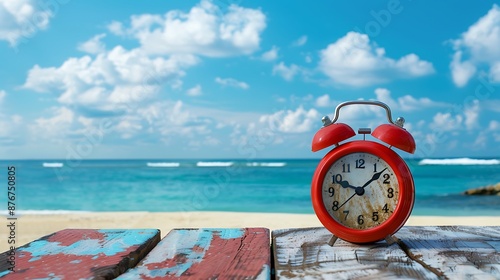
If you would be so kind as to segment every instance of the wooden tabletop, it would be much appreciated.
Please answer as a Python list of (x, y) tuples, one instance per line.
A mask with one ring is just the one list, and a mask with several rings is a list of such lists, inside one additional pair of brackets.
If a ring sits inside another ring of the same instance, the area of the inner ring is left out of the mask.
[(14, 254), (10, 251), (0, 254), (0, 279), (115, 279), (233, 279), (481, 279), (500, 279), (500, 227), (478, 227), (456, 226), (432, 227), (412, 227), (406, 226), (396, 233), (390, 243), (384, 241), (362, 245), (349, 243), (339, 239), (332, 246), (328, 244), (333, 235), (324, 228), (281, 229), (273, 231), (263, 228), (230, 229), (226, 228), (174, 229), (161, 240), (159, 230), (155, 229), (114, 230), (110, 229), (91, 230), (87, 229), (69, 229), (60, 231), (31, 242), (17, 249)]
[(339, 240), (332, 246), (327, 245), (333, 235), (324, 228), (294, 229), (277, 230), (272, 232), (272, 241), (274, 245), (274, 268), (277, 279), (403, 279), (500, 279), (500, 227), (465, 227), (448, 226), (444, 227), (403, 227), (395, 236), (395, 243), (391, 245), (384, 241), (366, 245), (358, 245)]

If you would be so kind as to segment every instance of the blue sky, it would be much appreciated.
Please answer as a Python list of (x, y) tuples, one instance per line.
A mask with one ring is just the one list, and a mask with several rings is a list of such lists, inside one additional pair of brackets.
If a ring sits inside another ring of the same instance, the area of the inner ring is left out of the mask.
[[(321, 157), (325, 152), (314, 154), (310, 151), (311, 139), (321, 125), (321, 116), (332, 114), (337, 104), (350, 100), (379, 100), (390, 105), (394, 116), (404, 116), (407, 130), (415, 137), (417, 145), (416, 157), (500, 157), (500, 7), (492, 1), (327, 1), (314, 5), (304, 1), (201, 0), (129, 1), (23, 0), (0, 0), (0, 157), (8, 159), (48, 158), (69, 159), (106, 158), (299, 158)], [(355, 128), (376, 126), (387, 121), (383, 110), (376, 107), (356, 106), (343, 108), (340, 120)]]

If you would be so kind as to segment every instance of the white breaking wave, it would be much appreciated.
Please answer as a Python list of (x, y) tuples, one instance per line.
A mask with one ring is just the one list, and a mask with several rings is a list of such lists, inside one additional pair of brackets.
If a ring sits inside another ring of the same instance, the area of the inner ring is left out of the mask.
[(201, 167), (228, 167), (233, 165), (235, 163), (233, 162), (203, 162), (201, 161), (196, 163), (196, 166)]
[(461, 158), (456, 158), (452, 159), (422, 159), (419, 163), (419, 165), (493, 165), (500, 164), (500, 160), (494, 159), (481, 159)]
[(61, 168), (65, 165), (62, 163), (57, 162), (49, 163), (45, 162), (41, 165), (43, 165), (43, 167), (52, 168)]
[(180, 165), (180, 163), (176, 162), (148, 162), (147, 165), (149, 167), (155, 167), (166, 168), (179, 167)]
[(286, 166), (286, 163), (284, 162), (251, 162), (253, 163), (248, 163), (245, 165), (252, 167), (282, 167)]

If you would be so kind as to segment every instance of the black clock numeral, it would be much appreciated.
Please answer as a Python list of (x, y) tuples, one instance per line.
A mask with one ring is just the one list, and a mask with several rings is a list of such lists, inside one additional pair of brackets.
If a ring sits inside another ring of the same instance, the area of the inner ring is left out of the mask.
[(394, 189), (393, 188), (389, 188), (388, 191), (387, 197), (389, 198), (393, 198), (394, 196)]
[(350, 173), (350, 165), (349, 163), (347, 164), (344, 163), (342, 166), (343, 166), (343, 171), (341, 172), (346, 173)]
[(344, 210), (343, 212), (345, 215), (344, 220), (348, 220), (347, 219), (349, 213), (349, 210)]
[(359, 169), (365, 169), (364, 163), (365, 165), (365, 160), (363, 159), (358, 159), (360, 160), (356, 160), (356, 168)]
[(379, 219), (378, 212), (373, 212), (372, 219), (374, 221), (378, 221)]
[(374, 167), (374, 171), (372, 172), (376, 173), (377, 171), (377, 163), (374, 163), (373, 165)]
[(382, 209), (384, 212), (384, 213), (388, 213), (389, 209), (388, 210), (388, 206), (386, 203)]
[(388, 174), (384, 174), (383, 177), (384, 179), (383, 184), (390, 184), (389, 178), (390, 180), (390, 175)]
[(341, 174), (335, 174), (337, 175), (333, 175), (332, 178), (333, 184), (341, 182), (343, 179)]
[(358, 224), (360, 225), (364, 224), (364, 220), (363, 215), (359, 215), (357, 219)]
[(330, 195), (330, 197), (333, 197), (335, 193), (335, 189), (333, 187), (329, 187), (328, 191)]
[(333, 211), (337, 211), (339, 208), (339, 202), (337, 201), (333, 201), (332, 209)]

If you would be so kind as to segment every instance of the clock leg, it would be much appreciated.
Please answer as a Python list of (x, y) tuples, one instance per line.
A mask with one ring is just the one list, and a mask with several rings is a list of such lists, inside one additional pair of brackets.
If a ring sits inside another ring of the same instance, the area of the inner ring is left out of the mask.
[(391, 245), (397, 242), (396, 238), (394, 236), (390, 235), (389, 235), (385, 237), (385, 241), (386, 241), (388, 245)]
[(333, 247), (334, 243), (337, 241), (338, 237), (334, 235), (332, 235), (332, 237), (328, 243), (329, 246)]

